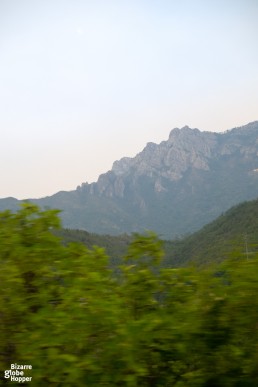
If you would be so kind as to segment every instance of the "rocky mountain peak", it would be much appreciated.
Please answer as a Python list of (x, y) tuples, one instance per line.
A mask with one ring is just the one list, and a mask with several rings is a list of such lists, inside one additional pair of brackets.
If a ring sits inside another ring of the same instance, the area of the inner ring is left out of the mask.
[(114, 162), (112, 167), (112, 171), (118, 176), (123, 175), (129, 170), (130, 166), (132, 163), (133, 158), (127, 157), (123, 157), (122, 159), (115, 161)]
[[(158, 209), (165, 202), (169, 209), (168, 202), (174, 203), (178, 199), (180, 203), (184, 199), (186, 208), (194, 196), (197, 201), (200, 195), (205, 203), (206, 195), (202, 196), (203, 192), (207, 191), (212, 198), (217, 189), (217, 185), (213, 185), (213, 176), (216, 176), (215, 181), (223, 181), (219, 185), (223, 188), (227, 180), (234, 176), (234, 189), (236, 193), (239, 182), (249, 178), (248, 183), (254, 186), (257, 173), (252, 172), (258, 170), (258, 121), (242, 127), (233, 129), (224, 133), (202, 132), (197, 129), (192, 129), (187, 126), (171, 130), (168, 139), (158, 144), (149, 141), (142, 151), (134, 157), (125, 157), (114, 162), (111, 170), (101, 175), (96, 183), (82, 185), (77, 191), (83, 193), (82, 200), (105, 201), (109, 203), (119, 203), (126, 212), (126, 218), (129, 217), (127, 205), (134, 213), (140, 223), (142, 217), (146, 217), (148, 212), (152, 213), (153, 202)], [(233, 203), (231, 190), (226, 200)], [(125, 219), (123, 214), (120, 219)], [(115, 216), (116, 212), (110, 212)], [(191, 212), (190, 206), (187, 211)], [(244, 174), (239, 177), (240, 172)]]
[(167, 141), (162, 141), (159, 145), (149, 141), (142, 151), (133, 158), (122, 158), (121, 160), (114, 162), (112, 170), (117, 176), (130, 174), (134, 174), (135, 177), (145, 175), (150, 177), (161, 176), (172, 181), (180, 179), (183, 173), (190, 167), (208, 170), (208, 165), (207, 160), (211, 155), (213, 149), (216, 145), (216, 133), (201, 132), (197, 129), (192, 129), (187, 126), (180, 129), (175, 127), (171, 132)]
[[(123, 232), (142, 231), (146, 229), (153, 230), (169, 237), (193, 231), (210, 221), (232, 206), (242, 201), (258, 197), (258, 121), (223, 133), (202, 132), (197, 129), (192, 129), (186, 126), (180, 129), (176, 128), (171, 131), (167, 140), (157, 144), (152, 142), (148, 143), (143, 150), (134, 157), (126, 157), (114, 162), (112, 170), (100, 175), (97, 182), (89, 184), (85, 183), (78, 187), (76, 191), (66, 192), (60, 192), (50, 197), (34, 200), (42, 206), (62, 209), (62, 216), (65, 227), (84, 229), (94, 232), (117, 234)], [(6, 199), (2, 203), (2, 209), (18, 204)]]
[(185, 126), (181, 128), (175, 128), (170, 131), (169, 137), (168, 141), (172, 141), (175, 139), (176, 139), (189, 136), (195, 135), (198, 133), (202, 133), (198, 130), (200, 129), (193, 129), (186, 125), (187, 126)]

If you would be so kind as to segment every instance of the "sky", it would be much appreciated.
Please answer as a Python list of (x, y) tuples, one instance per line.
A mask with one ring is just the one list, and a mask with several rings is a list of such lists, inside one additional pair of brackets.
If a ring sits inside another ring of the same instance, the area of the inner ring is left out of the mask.
[(97, 181), (99, 175), (111, 169), (114, 161), (126, 156), (133, 157), (143, 149), (147, 142), (159, 143), (167, 139), (171, 130), (176, 127), (188, 126), (202, 130), (220, 132), (258, 120), (258, 0), (102, 0), (0, 0), (0, 192), (0, 197), (35, 198), (51, 195), (61, 190), (72, 190), (82, 183)]

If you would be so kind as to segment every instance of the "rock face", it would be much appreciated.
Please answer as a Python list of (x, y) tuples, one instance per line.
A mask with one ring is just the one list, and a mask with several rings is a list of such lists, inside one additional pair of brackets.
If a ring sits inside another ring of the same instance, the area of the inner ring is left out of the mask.
[(191, 129), (187, 126), (181, 129), (176, 128), (172, 130), (167, 141), (164, 141), (160, 144), (148, 143), (144, 150), (134, 158), (124, 158), (119, 161), (114, 162), (112, 170), (117, 176), (120, 176), (133, 173), (137, 177), (144, 175), (151, 177), (163, 177), (171, 181), (175, 181), (183, 177), (183, 175), (188, 168), (191, 167), (201, 170), (209, 170), (209, 160), (214, 154), (217, 143), (217, 134), (206, 132), (202, 133), (197, 129)]
[(124, 232), (141, 231), (145, 229), (151, 229), (167, 237), (173, 237), (194, 231), (212, 220), (230, 207), (242, 201), (258, 197), (258, 122), (254, 122), (245, 126), (233, 129), (223, 133), (202, 132), (197, 129), (191, 129), (186, 126), (180, 129), (176, 128), (170, 132), (168, 140), (157, 144), (148, 142), (144, 150), (132, 158), (126, 157), (114, 162), (112, 170), (99, 176), (98, 182), (92, 184), (84, 183), (73, 192), (61, 192), (49, 197), (33, 201), (41, 205), (63, 209), (62, 217), (65, 227), (86, 229), (93, 232), (116, 234)]

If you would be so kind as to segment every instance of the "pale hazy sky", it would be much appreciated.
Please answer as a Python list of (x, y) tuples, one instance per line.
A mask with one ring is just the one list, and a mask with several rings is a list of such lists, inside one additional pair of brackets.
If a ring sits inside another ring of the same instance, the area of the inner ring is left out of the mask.
[(0, 197), (12, 196), (17, 198), (40, 197), (52, 194), (60, 190), (71, 190), (83, 182), (96, 181), (99, 175), (111, 169), (113, 161), (124, 156), (134, 156), (150, 141), (158, 143), (167, 139), (172, 128), (186, 125), (209, 131), (223, 131), (258, 119), (258, 0), (109, 0), (0, 0), (0, 178)]

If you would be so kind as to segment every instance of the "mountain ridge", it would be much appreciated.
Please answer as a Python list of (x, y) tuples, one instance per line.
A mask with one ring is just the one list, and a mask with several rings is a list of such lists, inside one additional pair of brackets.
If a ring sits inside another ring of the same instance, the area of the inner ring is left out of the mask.
[[(158, 144), (150, 142), (134, 157), (124, 157), (114, 162), (111, 170), (101, 175), (95, 183), (83, 183), (72, 191), (60, 191), (53, 195), (39, 199), (29, 199), (41, 206), (60, 208), (64, 226), (69, 228), (84, 229), (93, 232), (116, 235), (125, 232), (140, 232), (146, 229), (151, 229), (169, 239), (179, 235), (193, 232), (214, 219), (230, 207), (243, 201), (255, 199), (258, 195), (258, 120), (244, 126), (232, 129), (222, 133), (209, 132), (187, 127), (171, 129), (168, 139)], [(19, 202), (10, 198), (0, 199), (0, 209), (4, 209), (8, 206), (17, 206)]]

